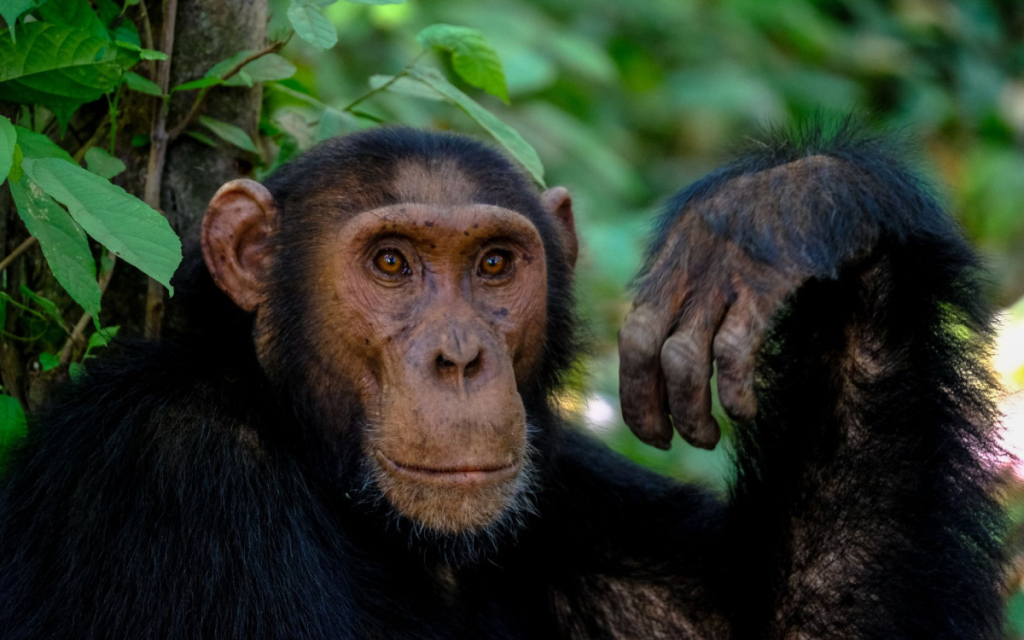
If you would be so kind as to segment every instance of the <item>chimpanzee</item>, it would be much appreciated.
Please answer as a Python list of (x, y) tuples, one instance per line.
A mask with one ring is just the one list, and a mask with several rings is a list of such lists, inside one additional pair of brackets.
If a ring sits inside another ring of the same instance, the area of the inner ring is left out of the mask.
[(579, 353), (570, 295), (577, 249), (571, 198), (557, 187), (538, 195), (516, 167), (497, 152), (464, 136), (382, 127), (325, 142), (278, 170), (263, 183), (235, 180), (215, 193), (203, 222), (200, 253), (177, 278), (192, 319), (188, 333), (153, 343), (125, 343), (37, 417), (0, 490), (0, 628), (5, 638), (886, 638), (998, 638), (1000, 631), (1001, 512), (992, 498), (992, 379), (982, 361), (990, 324), (977, 260), (931, 192), (886, 141), (841, 124), (831, 134), (770, 135), (668, 202), (620, 337), (622, 410), (626, 421), (642, 441), (667, 449), (674, 429), (696, 447), (715, 447), (720, 431), (709, 410), (714, 361), (722, 404), (735, 420), (736, 476), (727, 497), (642, 470), (567, 423), (554, 400)]

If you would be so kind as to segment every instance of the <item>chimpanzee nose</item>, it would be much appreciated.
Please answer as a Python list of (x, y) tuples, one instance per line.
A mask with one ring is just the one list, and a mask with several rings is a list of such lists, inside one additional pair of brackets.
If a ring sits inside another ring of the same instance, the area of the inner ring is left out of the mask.
[(440, 379), (458, 384), (460, 386), (465, 381), (471, 380), (479, 374), (483, 365), (483, 352), (481, 348), (480, 341), (472, 336), (463, 336), (462, 339), (456, 339), (453, 335), (450, 340), (445, 340), (443, 345), (439, 348), (434, 360), (437, 374)]

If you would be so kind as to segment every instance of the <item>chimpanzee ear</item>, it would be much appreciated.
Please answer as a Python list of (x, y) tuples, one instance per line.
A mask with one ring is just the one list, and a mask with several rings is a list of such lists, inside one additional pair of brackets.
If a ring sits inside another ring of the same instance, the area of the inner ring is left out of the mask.
[(276, 211), (271, 194), (262, 184), (248, 179), (238, 179), (225, 184), (215, 194), (211, 200), (202, 223), (201, 244), (205, 262), (215, 282), (242, 309), (253, 311), (262, 302), (269, 252), (268, 239), (273, 228)]
[(541, 196), (541, 203), (545, 210), (557, 220), (562, 239), (562, 243), (569, 266), (574, 268), (578, 252), (578, 241), (575, 227), (571, 196), (566, 188), (561, 186), (556, 186), (545, 191)]

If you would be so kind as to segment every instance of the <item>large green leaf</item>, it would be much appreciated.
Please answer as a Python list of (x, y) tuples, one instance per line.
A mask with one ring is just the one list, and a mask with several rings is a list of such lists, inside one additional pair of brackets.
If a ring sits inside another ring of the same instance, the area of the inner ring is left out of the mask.
[(105, 26), (90, 4), (89, 0), (48, 0), (42, 4), (38, 10), (39, 17), (42, 21), (74, 27), (87, 31), (95, 37), (106, 40), (110, 40), (110, 36)]
[(94, 316), (100, 311), (101, 292), (96, 280), (95, 262), (84, 231), (63, 208), (43, 192), (41, 188), (30, 179), (24, 179), (10, 185), (12, 194), (20, 216), (30, 233), (37, 239), (54, 276), (77, 303)]
[(356, 4), (371, 5), (375, 6), (386, 5), (399, 4), (403, 4), (408, 0), (345, 0), (348, 2)]
[(468, 83), (500, 98), (508, 104), (509, 99), (505, 76), (500, 58), (480, 30), (446, 24), (436, 24), (424, 28), (417, 36), (417, 40), (422, 46), (451, 52), (453, 69)]
[(123, 70), (138, 60), (137, 54), (118, 47), (80, 28), (41, 22), (33, 22), (19, 26), (17, 44), (9, 33), (0, 35), (0, 95), (7, 101), (45, 105), (57, 114), (66, 117), (81, 104), (97, 99), (116, 88), (120, 82)]
[(337, 33), (335, 27), (323, 14), (321, 10), (316, 4), (307, 0), (292, 0), (287, 12), (287, 16), (297, 34), (316, 48), (323, 50), (333, 47), (337, 40)]
[(450, 83), (435, 70), (415, 67), (408, 72), (411, 77), (436, 91), (447, 100), (461, 109), (494, 137), (529, 173), (539, 185), (544, 186), (544, 170), (542, 162), (533, 147), (515, 130), (492, 114)]
[(67, 207), (73, 217), (90, 235), (116, 254), (163, 284), (173, 293), (169, 281), (181, 260), (181, 243), (165, 218), (146, 204), (105, 179), (91, 173), (74, 164), (51, 158), (35, 159), (26, 158), (22, 164), (26, 174), (50, 196)]
[(73, 157), (46, 136), (20, 126), (15, 126), (18, 140), (18, 145), (22, 150), (24, 157), (36, 159), (43, 158), (58, 158), (75, 164)]
[(13, 166), (13, 161), (17, 139), (17, 135), (15, 127), (6, 117), (0, 116), (0, 186), (7, 177)]
[(12, 447), (18, 443), (25, 437), (27, 430), (26, 418), (23, 410), (18, 400), (8, 395), (0, 395), (0, 465), (5, 464), (7, 455)]
[(218, 120), (205, 116), (200, 116), (199, 122), (220, 138), (244, 150), (254, 153), (258, 155), (259, 151), (252, 139), (245, 131), (235, 125)]

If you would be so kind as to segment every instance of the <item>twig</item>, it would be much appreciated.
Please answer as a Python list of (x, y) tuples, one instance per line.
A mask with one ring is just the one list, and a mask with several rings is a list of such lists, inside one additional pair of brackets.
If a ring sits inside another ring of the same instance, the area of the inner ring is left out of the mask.
[(97, 145), (107, 132), (107, 126), (109, 123), (111, 114), (109, 111), (105, 117), (99, 122), (95, 131), (91, 138), (86, 142), (73, 154), (73, 158), (76, 162), (80, 163), (90, 148)]
[(0, 272), (4, 271), (14, 260), (39, 241), (34, 236), (30, 236), (24, 241), (0, 262)]
[[(168, 141), (172, 142), (179, 137), (192, 122), (198, 114), (207, 94), (212, 87), (202, 87), (185, 117), (168, 133)], [(221, 80), (226, 80), (238, 74), (244, 66), (264, 56), (277, 52), (290, 41), (291, 34), (284, 40), (273, 43), (243, 59), (226, 73), (221, 76)]]
[[(92, 317), (91, 313), (85, 312), (80, 318), (72, 330), (68, 338), (62, 348), (59, 359), (61, 366), (67, 365), (71, 360), (74, 354), (75, 348), (82, 346), (84, 338), (84, 333)], [(105, 291), (111, 279), (117, 258), (113, 252), (108, 252), (108, 256), (111, 261), (110, 266), (103, 272), (98, 280), (101, 296)]]
[(351, 112), (355, 107), (371, 97), (385, 90), (401, 78), (406, 76), (408, 72), (420, 58), (428, 52), (425, 49), (418, 54), (404, 67), (381, 86), (377, 87), (357, 98), (340, 110), (347, 112)]
[[(169, 101), (165, 100), (155, 112), (151, 133), (151, 142), (144, 199), (147, 204), (157, 210), (161, 210), (160, 196), (162, 187), (162, 177), (166, 160), (168, 139), (166, 126), (169, 107)], [(166, 0), (164, 5), (163, 28), (161, 39), (161, 50), (167, 57), (158, 66), (156, 81), (162, 94), (167, 94), (170, 80), (170, 74), (174, 43), (177, 0)], [(148, 337), (158, 337), (162, 323), (164, 292), (162, 285), (150, 278), (148, 282), (145, 321), (145, 332)]]

